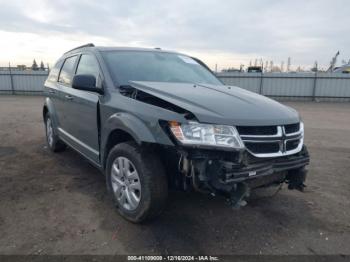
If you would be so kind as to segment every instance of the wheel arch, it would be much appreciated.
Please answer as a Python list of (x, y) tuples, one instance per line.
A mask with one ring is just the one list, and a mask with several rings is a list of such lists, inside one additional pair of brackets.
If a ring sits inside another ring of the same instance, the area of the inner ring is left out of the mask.
[(144, 143), (156, 143), (156, 140), (146, 124), (136, 117), (130, 114), (126, 113), (116, 113), (111, 116), (107, 119), (102, 127), (101, 152), (101, 163), (104, 169), (106, 165), (106, 161), (108, 154), (112, 147), (119, 143), (129, 141), (133, 141), (140, 145)]
[(111, 131), (105, 143), (103, 151), (103, 156), (102, 154), (103, 159), (102, 164), (104, 170), (106, 166), (106, 164), (107, 158), (110, 151), (114, 146), (120, 143), (130, 141), (136, 141), (132, 135), (126, 131), (125, 131), (121, 129), (115, 129)]
[(46, 96), (42, 111), (43, 120), (45, 123), (45, 118), (47, 113), (49, 113), (52, 121), (53, 123), (54, 128), (58, 127), (57, 126), (57, 121), (54, 106), (50, 98)]
[(43, 120), (45, 121), (46, 114), (48, 113), (48, 108), (46, 104), (44, 104), (43, 109), (43, 113), (42, 111), (43, 115)]

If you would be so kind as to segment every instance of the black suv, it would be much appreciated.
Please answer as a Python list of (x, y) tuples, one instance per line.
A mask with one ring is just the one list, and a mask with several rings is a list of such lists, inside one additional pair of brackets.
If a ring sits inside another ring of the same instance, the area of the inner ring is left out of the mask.
[(89, 160), (105, 174), (107, 187), (121, 215), (131, 221), (138, 222), (157, 216), (165, 205), (169, 188), (191, 190), (225, 196), (236, 207), (244, 205), (251, 189), (287, 182), (290, 189), (303, 189), (306, 172), (304, 167), (309, 163), (309, 156), (303, 142), (304, 130), (299, 114), (295, 110), (263, 96), (232, 86), (224, 86), (202, 61), (183, 54), (155, 49), (100, 47), (89, 44), (74, 49), (64, 54), (57, 62), (49, 75), (44, 88), (46, 97), (43, 112), (49, 148), (55, 152), (61, 151), (68, 145)]

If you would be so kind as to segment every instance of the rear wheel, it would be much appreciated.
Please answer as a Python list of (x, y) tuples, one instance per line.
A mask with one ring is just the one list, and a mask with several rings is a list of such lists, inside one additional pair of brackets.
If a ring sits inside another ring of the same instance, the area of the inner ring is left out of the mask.
[(128, 220), (137, 223), (150, 219), (158, 215), (162, 210), (166, 202), (168, 191), (167, 179), (162, 165), (158, 157), (151, 151), (143, 149), (133, 142), (127, 142), (116, 145), (110, 152), (107, 161), (106, 173), (107, 183), (107, 187), (118, 210), (121, 215)]
[(45, 117), (45, 121), (46, 137), (47, 143), (50, 150), (54, 152), (58, 152), (64, 150), (66, 146), (58, 137), (54, 130), (52, 120), (48, 112)]

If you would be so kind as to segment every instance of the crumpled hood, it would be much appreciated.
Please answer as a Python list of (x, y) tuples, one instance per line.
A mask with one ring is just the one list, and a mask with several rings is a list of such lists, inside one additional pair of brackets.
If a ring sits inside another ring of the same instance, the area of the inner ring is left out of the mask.
[(211, 123), (244, 126), (281, 125), (295, 123), (300, 121), (299, 114), (293, 109), (266, 97), (234, 86), (180, 83), (157, 82), (135, 81), (131, 81), (131, 85), (137, 89), (162, 99), (185, 109), (193, 113), (200, 122), (205, 123)]

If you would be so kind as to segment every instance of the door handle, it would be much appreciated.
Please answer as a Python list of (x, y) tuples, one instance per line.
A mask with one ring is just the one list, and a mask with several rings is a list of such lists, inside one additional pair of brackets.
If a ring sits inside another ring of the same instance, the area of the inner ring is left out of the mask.
[(75, 98), (73, 96), (69, 95), (65, 95), (65, 98), (68, 100), (72, 100)]

